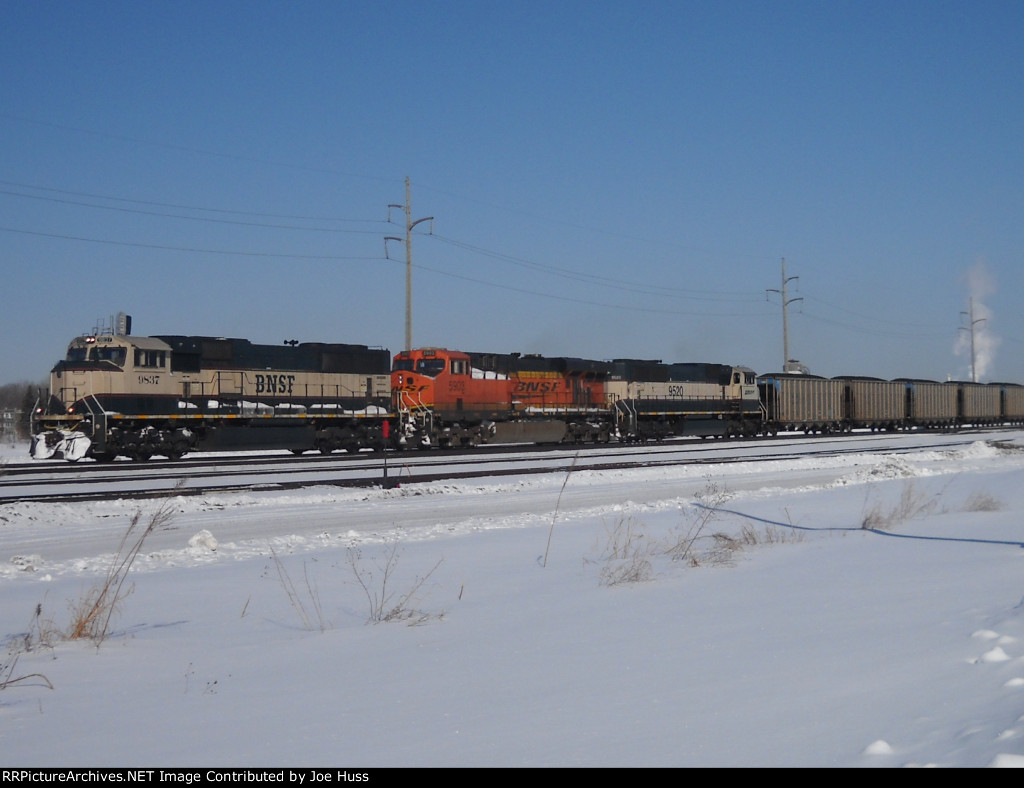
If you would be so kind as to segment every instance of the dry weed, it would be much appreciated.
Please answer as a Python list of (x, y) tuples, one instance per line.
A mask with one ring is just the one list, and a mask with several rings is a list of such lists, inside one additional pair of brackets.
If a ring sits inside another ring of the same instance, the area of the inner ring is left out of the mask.
[(26, 632), (13, 637), (9, 643), (7, 656), (0, 664), (0, 691), (17, 684), (35, 679), (42, 683), (50, 689), (55, 689), (49, 679), (42, 673), (15, 674), (16, 667), (21, 654), (33, 651), (40, 647), (52, 648), (52, 641), (57, 630), (51, 621), (42, 618), (42, 603), (36, 605), (29, 628)]
[(98, 647), (109, 634), (112, 619), (127, 596), (131, 594), (133, 586), (127, 583), (128, 575), (146, 540), (154, 531), (164, 527), (173, 519), (172, 499), (168, 496), (141, 529), (142, 511), (136, 511), (113, 557), (104, 579), (100, 584), (90, 589), (79, 599), (70, 603), (71, 621), (66, 637), (70, 639), (91, 639)]
[(296, 588), (289, 573), (276, 552), (271, 547), (271, 554), (279, 580), (293, 608), (298, 614), (304, 628), (308, 630), (318, 629), (323, 632), (329, 627), (329, 623), (324, 618), (318, 589), (315, 582), (310, 576), (308, 562), (303, 563), (303, 574), (305, 597), (309, 603), (309, 608), (303, 601), (304, 597)]
[(695, 550), (695, 545), (708, 525), (717, 520), (720, 515), (719, 510), (733, 495), (716, 481), (708, 477), (705, 487), (694, 496), (695, 504), (687, 509), (686, 517), (687, 523), (679, 528), (664, 551), (672, 560), (686, 561), (695, 566), (699, 564), (699, 558)]
[(607, 537), (605, 546), (598, 560), (603, 564), (599, 574), (599, 584), (603, 586), (612, 586), (649, 580), (653, 575), (652, 557), (662, 551), (659, 547), (648, 539), (643, 525), (635, 523), (629, 518), (623, 518), (610, 528), (606, 527)]
[(348, 548), (349, 567), (366, 596), (368, 612), (368, 622), (377, 623), (404, 620), (412, 625), (425, 622), (434, 616), (417, 609), (418, 598), (425, 584), (442, 563), (442, 558), (425, 575), (414, 578), (411, 586), (405, 593), (397, 594), (394, 590), (394, 579), (400, 555), (397, 541), (385, 546), (383, 556), (371, 568), (367, 566), (360, 548)]
[(912, 481), (904, 483), (899, 500), (895, 505), (887, 507), (880, 503), (874, 504), (865, 514), (862, 519), (861, 529), (869, 530), (889, 530), (909, 520), (929, 515), (937, 509), (941, 493), (930, 495), (918, 489)]
[(985, 492), (975, 492), (970, 495), (965, 505), (965, 510), (969, 512), (989, 512), (1000, 511), (1004, 509), (1004, 504), (989, 493)]

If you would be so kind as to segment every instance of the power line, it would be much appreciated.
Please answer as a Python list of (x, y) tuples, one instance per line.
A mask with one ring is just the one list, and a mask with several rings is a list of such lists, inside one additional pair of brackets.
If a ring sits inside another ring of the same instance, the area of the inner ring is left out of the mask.
[(708, 313), (663, 309), (648, 305), (636, 306), (609, 303), (553, 294), (548, 292), (537, 291), (515, 286), (497, 283), (433, 268), (417, 263), (413, 267), (417, 269), (448, 277), (481, 285), (537, 297), (610, 309), (685, 316), (724, 317), (751, 317), (751, 313), (747, 311), (731, 313)]
[[(679, 295), (669, 297), (677, 297), (710, 301), (725, 301), (748, 300), (752, 302), (760, 300), (752, 294), (741, 292), (691, 290), (669, 287), (660, 284), (656, 286), (632, 281), (596, 275), (536, 262), (498, 252), (432, 233), (429, 237), (479, 255), (492, 258), (531, 270), (576, 281), (640, 293), (665, 296), (674, 293)], [(698, 293), (706, 295), (693, 295)]]
[(50, 197), (22, 194), (5, 190), (0, 190), (0, 194), (12, 195), (25, 198), (111, 211), (164, 218), (171, 218), (227, 225), (314, 232), (361, 234), (379, 234), (379, 230), (361, 230), (315, 227), (292, 225), (281, 225), (233, 220), (172, 214), (114, 206), (95, 205), (82, 202)]
[(343, 260), (381, 261), (387, 259), (380, 256), (362, 256), (318, 255), (291, 253), (278, 253), (197, 248), (100, 239), (68, 234), (47, 233), (0, 226), (0, 231), (54, 239), (106, 245), (203, 254), (289, 259), (326, 260), (332, 261)]
[(381, 181), (391, 183), (399, 179), (389, 177), (368, 175), (293, 164), (228, 153), (213, 151), (171, 143), (156, 142), (149, 140), (45, 121), (28, 118), (0, 112), (0, 118), (56, 129), (154, 147), (223, 159), (254, 163), (290, 169), (371, 180)]
[(59, 189), (3, 180), (0, 180), (0, 184), (22, 188), (88, 198), (177, 209), (269, 218), (315, 221), (361, 222), (372, 223), (385, 223), (387, 220), (359, 219), (325, 216), (311, 216), (245, 211), (240, 210), (187, 205), (148, 200), (142, 200), (99, 194)]

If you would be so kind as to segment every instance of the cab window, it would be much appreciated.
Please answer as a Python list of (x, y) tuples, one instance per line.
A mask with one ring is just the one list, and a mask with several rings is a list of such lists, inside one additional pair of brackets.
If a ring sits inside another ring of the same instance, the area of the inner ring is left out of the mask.
[(434, 377), (445, 371), (445, 361), (442, 359), (419, 359), (416, 364), (416, 372), (429, 377)]
[(98, 361), (109, 361), (123, 368), (126, 358), (126, 348), (122, 347), (108, 347), (94, 347), (93, 351), (90, 355), (90, 359)]
[(147, 350), (136, 348), (134, 355), (134, 362), (136, 367), (153, 368), (158, 368), (162, 369), (165, 365), (165, 351), (161, 350)]

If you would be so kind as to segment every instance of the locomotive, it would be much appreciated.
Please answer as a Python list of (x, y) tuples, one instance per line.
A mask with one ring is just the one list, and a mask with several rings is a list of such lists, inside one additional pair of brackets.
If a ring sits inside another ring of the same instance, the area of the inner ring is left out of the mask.
[(245, 339), (174, 335), (143, 337), (112, 333), (78, 336), (69, 344), (66, 356), (51, 370), (49, 397), (33, 413), (32, 457), (43, 459), (57, 455), (73, 461), (88, 456), (103, 462), (123, 455), (141, 461), (158, 454), (175, 459), (190, 451), (283, 448), (299, 453), (313, 448), (325, 453), (338, 449), (382, 448), (390, 425), (390, 351), (351, 344), (293, 343), (277, 346), (255, 344)]
[(1024, 423), (1024, 386), (1010, 383), (978, 383), (848, 377), (827, 378), (795, 373), (757, 375), (749, 367), (712, 363), (678, 363), (624, 358), (607, 361), (513, 353), (477, 353), (430, 347), (398, 352), (393, 360), (388, 350), (364, 345), (286, 342), (281, 346), (255, 344), (245, 339), (184, 335), (131, 336), (130, 327), (76, 337), (51, 372), (49, 397), (33, 413), (32, 457), (109, 460), (122, 456), (142, 461), (157, 454), (171, 458), (202, 450), (287, 449), (296, 453), (471, 446), (490, 443), (642, 442), (680, 436), (719, 437), (770, 435), (780, 432), (835, 433), (857, 429), (896, 430)]

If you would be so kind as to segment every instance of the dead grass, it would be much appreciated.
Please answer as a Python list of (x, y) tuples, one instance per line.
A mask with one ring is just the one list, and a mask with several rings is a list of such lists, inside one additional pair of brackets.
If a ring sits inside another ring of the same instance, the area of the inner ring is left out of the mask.
[(653, 557), (663, 552), (662, 548), (648, 538), (645, 527), (629, 518), (622, 518), (610, 527), (606, 527), (607, 536), (605, 544), (597, 560), (601, 565), (599, 576), (599, 584), (603, 586), (613, 586), (629, 583), (643, 582), (652, 578), (654, 570), (652, 561)]
[(406, 591), (400, 594), (393, 589), (400, 555), (398, 542), (391, 542), (385, 545), (382, 555), (376, 558), (364, 558), (361, 548), (349, 548), (347, 553), (349, 566), (353, 575), (365, 594), (368, 614), (368, 622), (373, 623), (404, 621), (413, 626), (441, 616), (424, 612), (418, 608), (420, 596), (426, 583), (442, 563), (442, 558), (423, 576), (416, 576)]
[(65, 637), (72, 640), (90, 639), (99, 647), (109, 634), (112, 620), (123, 602), (133, 592), (133, 585), (128, 582), (129, 573), (142, 548), (145, 541), (153, 532), (166, 526), (173, 518), (172, 498), (168, 496), (146, 522), (141, 509), (135, 513), (113, 557), (103, 581), (89, 589), (79, 599), (68, 603), (72, 617)]
[(1004, 504), (989, 493), (985, 492), (975, 492), (970, 495), (965, 504), (965, 511), (970, 512), (989, 512), (1000, 511), (1005, 508)]
[(38, 683), (40, 682), (53, 691), (54, 686), (44, 674), (36, 672), (24, 674), (16, 675), (15, 672), (20, 654), (13, 654), (3, 662), (0, 662), (0, 691), (7, 689), (12, 686), (22, 683), (34, 680)]
[(308, 630), (318, 629), (323, 632), (331, 625), (325, 620), (318, 587), (310, 575), (308, 562), (303, 562), (303, 583), (301, 592), (295, 585), (291, 577), (276, 551), (271, 548), (271, 555), (280, 583), (286, 594), (290, 603), (299, 616), (304, 628)]
[(695, 505), (687, 508), (685, 516), (687, 522), (679, 528), (664, 549), (664, 553), (675, 561), (684, 561), (696, 566), (699, 561), (697, 545), (707, 527), (721, 517), (719, 509), (733, 496), (726, 488), (711, 478), (707, 478), (705, 487), (694, 495)]
[(912, 480), (903, 485), (899, 501), (892, 505), (888, 505), (878, 502), (868, 508), (862, 518), (861, 528), (867, 530), (889, 530), (909, 520), (926, 516), (933, 513), (938, 509), (942, 492), (932, 494), (919, 489)]
[(560, 489), (553, 514), (545, 551), (542, 563), (542, 567), (546, 567), (555, 525), (562, 497), (567, 484), (575, 468), (579, 458), (579, 451), (574, 456), (573, 460), (566, 473), (566, 476)]
[(28, 630), (10, 639), (7, 656), (0, 662), (0, 691), (15, 685), (33, 681), (43, 684), (51, 690), (55, 688), (44, 674), (36, 672), (21, 674), (16, 673), (17, 665), (21, 654), (38, 650), (41, 647), (52, 648), (52, 641), (57, 631), (51, 621), (42, 618), (43, 608), (41, 603), (36, 605)]

